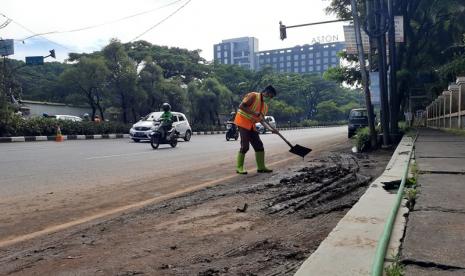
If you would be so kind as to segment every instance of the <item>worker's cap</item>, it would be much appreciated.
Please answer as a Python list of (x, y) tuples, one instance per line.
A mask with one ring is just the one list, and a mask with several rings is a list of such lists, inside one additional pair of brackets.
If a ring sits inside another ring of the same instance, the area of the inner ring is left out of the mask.
[(263, 92), (273, 94), (271, 95), (276, 96), (277, 92), (275, 88), (271, 85), (269, 85), (263, 89)]

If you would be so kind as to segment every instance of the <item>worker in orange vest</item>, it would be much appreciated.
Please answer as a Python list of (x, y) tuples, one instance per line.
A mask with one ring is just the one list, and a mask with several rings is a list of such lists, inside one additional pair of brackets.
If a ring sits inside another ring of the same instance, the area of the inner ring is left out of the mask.
[[(247, 174), (247, 172), (244, 168), (245, 155), (249, 149), (249, 144), (251, 144), (255, 151), (257, 167), (257, 172), (262, 173), (269, 173), (273, 171), (265, 166), (265, 156), (263, 144), (256, 129), (255, 124), (263, 120), (268, 111), (268, 105), (265, 103), (264, 98), (268, 98), (272, 99), (276, 95), (276, 91), (274, 87), (269, 85), (260, 92), (250, 92), (245, 96), (240, 105), (234, 121), (239, 130), (241, 141), (241, 147), (237, 157), (237, 163), (236, 172), (239, 174)], [(277, 132), (273, 129), (269, 129), (274, 133)]]

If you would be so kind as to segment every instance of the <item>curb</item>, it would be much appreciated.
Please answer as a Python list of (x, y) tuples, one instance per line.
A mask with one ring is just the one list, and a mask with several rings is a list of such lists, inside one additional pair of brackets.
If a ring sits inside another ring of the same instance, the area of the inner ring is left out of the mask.
[[(373, 263), (380, 238), (384, 232), (386, 222), (396, 201), (397, 193), (392, 194), (383, 188), (385, 182), (401, 181), (410, 156), (409, 154), (412, 149), (413, 139), (404, 135), (392, 156), (382, 175), (373, 181), (357, 203), (351, 208), (314, 252), (305, 260), (294, 276), (319, 275), (371, 275)], [(395, 217), (394, 227), (387, 250), (386, 256), (395, 256), (399, 249), (406, 222), (404, 215), (408, 210), (405, 206), (405, 200), (402, 198), (402, 205)]]
[[(105, 139), (130, 138), (129, 134), (102, 134), (100, 135), (63, 135), (64, 140), (82, 140)], [(0, 137), (0, 143), (19, 142), (24, 142), (47, 141), (55, 141), (56, 136), (19, 136), (15, 137)], [(279, 131), (290, 130), (295, 130), (316, 128), (320, 128), (341, 127), (339, 126), (315, 126), (313, 127), (305, 127), (283, 128), (278, 128)], [(193, 132), (192, 136), (193, 135), (212, 135), (225, 134), (227, 131), (202, 131), (200, 132)]]
[[(81, 140), (108, 139), (129, 138), (129, 134), (103, 134), (101, 135), (63, 135), (64, 140)], [(55, 141), (56, 137), (57, 136), (19, 136), (17, 137), (0, 137), (0, 143), (19, 142), (23, 142), (44, 141)]]

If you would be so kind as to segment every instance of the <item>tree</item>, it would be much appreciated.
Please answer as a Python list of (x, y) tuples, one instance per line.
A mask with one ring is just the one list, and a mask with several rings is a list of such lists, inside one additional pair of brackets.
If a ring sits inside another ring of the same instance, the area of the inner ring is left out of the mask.
[(122, 43), (116, 39), (112, 39), (108, 45), (102, 50), (106, 65), (110, 72), (108, 89), (110, 90), (111, 94), (115, 96), (116, 103), (120, 105), (123, 116), (123, 123), (129, 123), (128, 112), (133, 112), (133, 121), (137, 120), (137, 117), (133, 109), (133, 105), (137, 103), (140, 95), (136, 95), (136, 83), (137, 79), (136, 64), (132, 59), (130, 59)]
[(97, 108), (103, 121), (104, 119), (104, 108), (102, 103), (105, 96), (104, 94), (106, 82), (110, 72), (105, 65), (103, 58), (93, 58), (83, 57), (79, 59), (78, 63), (67, 69), (60, 75), (61, 82), (67, 87), (76, 93), (84, 96), (92, 111), (92, 120), (94, 119)]
[(330, 101), (324, 101), (318, 104), (316, 108), (317, 108), (317, 113), (315, 117), (318, 121), (327, 122), (340, 120), (343, 114), (334, 101), (328, 100)]

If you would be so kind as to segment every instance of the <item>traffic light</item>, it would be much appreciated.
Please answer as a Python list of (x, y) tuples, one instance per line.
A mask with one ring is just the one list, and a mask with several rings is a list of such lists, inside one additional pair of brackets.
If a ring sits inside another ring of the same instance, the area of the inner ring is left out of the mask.
[(280, 39), (283, 40), (287, 38), (286, 30), (286, 26), (282, 24), (281, 20), (279, 23), (280, 25)]
[(50, 55), (52, 58), (56, 58), (55, 51), (54, 49), (53, 49), (49, 51), (50, 53)]

